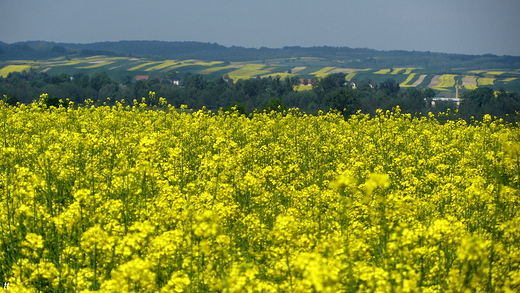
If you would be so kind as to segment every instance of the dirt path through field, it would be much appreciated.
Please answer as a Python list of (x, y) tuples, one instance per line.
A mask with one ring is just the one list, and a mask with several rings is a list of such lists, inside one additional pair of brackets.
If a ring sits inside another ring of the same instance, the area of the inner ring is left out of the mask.
[(336, 73), (351, 73), (357, 71), (358, 71), (358, 70), (351, 68), (337, 68), (335, 69), (334, 69), (328, 72), (331, 74)]
[(299, 72), (307, 68), (305, 67), (295, 67), (291, 69), (292, 74), (294, 74)]
[(466, 76), (462, 78), (462, 84), (463, 86), (470, 85), (475, 85), (476, 87), (477, 83), (477, 78), (475, 77), (470, 76)]
[(429, 88), (437, 86), (440, 82), (440, 76), (442, 75), (435, 75), (432, 79), (429, 85), (428, 86)]
[(415, 87), (421, 84), (424, 80), (427, 75), (420, 75), (420, 77), (411, 85)]

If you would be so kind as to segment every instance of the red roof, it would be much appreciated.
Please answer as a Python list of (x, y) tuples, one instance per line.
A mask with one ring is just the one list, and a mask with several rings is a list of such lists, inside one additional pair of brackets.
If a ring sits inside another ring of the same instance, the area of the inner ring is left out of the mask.
[(148, 80), (150, 77), (147, 75), (137, 75), (135, 78), (136, 81), (144, 80)]

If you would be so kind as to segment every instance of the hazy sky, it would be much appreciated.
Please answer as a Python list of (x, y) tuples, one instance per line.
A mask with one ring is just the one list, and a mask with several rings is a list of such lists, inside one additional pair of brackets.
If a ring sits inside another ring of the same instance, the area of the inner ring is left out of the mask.
[(0, 41), (9, 43), (31, 40), (83, 43), (126, 40), (201, 41), (231, 46), (279, 48), (285, 46), (345, 46), (357, 48), (364, 47), (382, 50), (408, 50), (475, 54), (520, 55), (520, 0), (358, 0), (354, 1), (332, 0), (172, 0), (48, 0), (0, 0)]

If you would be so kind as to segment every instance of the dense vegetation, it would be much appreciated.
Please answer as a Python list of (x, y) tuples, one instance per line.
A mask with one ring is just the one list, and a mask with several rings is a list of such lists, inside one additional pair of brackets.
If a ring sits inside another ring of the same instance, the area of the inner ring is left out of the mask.
[[(380, 84), (372, 85), (368, 81), (358, 82), (354, 89), (352, 83), (347, 82), (343, 73), (330, 74), (322, 78), (315, 78), (311, 81), (313, 90), (296, 92), (295, 88), (300, 82), (297, 76), (283, 79), (279, 77), (269, 78), (256, 78), (236, 81), (228, 80), (221, 77), (210, 79), (206, 76), (188, 73), (181, 78), (174, 72), (166, 72), (163, 78), (155, 78), (139, 81), (133, 81), (131, 76), (124, 76), (118, 83), (103, 72), (90, 76), (83, 74), (71, 76), (64, 74), (53, 76), (33, 70), (11, 73), (5, 78), (0, 78), (0, 93), (7, 102), (14, 105), (18, 102), (28, 104), (44, 93), (49, 95), (48, 104), (57, 106), (60, 100), (69, 100), (81, 105), (86, 99), (112, 105), (119, 100), (132, 101), (147, 97), (149, 92), (155, 92), (158, 97), (164, 97), (170, 104), (178, 106), (184, 103), (195, 109), (205, 108), (216, 111), (237, 104), (245, 112), (251, 112), (256, 109), (267, 109), (283, 110), (287, 108), (297, 108), (308, 113), (315, 113), (319, 110), (337, 109), (347, 116), (359, 110), (365, 113), (374, 113), (378, 109), (387, 110), (399, 105), (403, 112), (415, 114), (459, 109), (459, 117), (467, 119), (472, 116), (482, 117), (485, 113), (515, 121), (518, 117), (515, 112), (520, 111), (520, 96), (516, 93), (501, 91), (495, 93), (489, 88), (479, 88), (465, 93), (459, 106), (449, 101), (435, 101), (435, 106), (431, 105), (436, 93), (431, 89), (400, 88), (398, 83), (390, 79)], [(178, 79), (182, 82), (179, 86), (172, 83), (172, 79)]]
[[(519, 292), (520, 286), (520, 215), (520, 134), (518, 126), (493, 116), (516, 122), (520, 108), (520, 97), (517, 93), (481, 87), (462, 93), (460, 105), (436, 99), (434, 90), (401, 86), (392, 78), (379, 83), (356, 79), (355, 84), (342, 73), (315, 76), (307, 90), (299, 91), (301, 81), (297, 76), (242, 79), (166, 71), (160, 77), (136, 81), (131, 74), (115, 79), (105, 72), (50, 75), (34, 68), (0, 77), (0, 207), (0, 280), (9, 291), (20, 292)], [(76, 49), (58, 44), (0, 44), (0, 56), (20, 52), (36, 59), (42, 51), (49, 56), (62, 56)], [(83, 47), (78, 54), (131, 54), (116, 51), (118, 43), (105, 43), (106, 47)], [(195, 54), (197, 46), (228, 54), (227, 48), (213, 44), (188, 43), (191, 49), (177, 54)], [(280, 54), (302, 48), (264, 49), (249, 49), (251, 54)], [(329, 48), (331, 56), (343, 52), (362, 54), (366, 49)], [(499, 62), (496, 56), (480, 56)]]
[(236, 112), (211, 113), (206, 111), (186, 112), (185, 107), (177, 109), (160, 99), (156, 108), (143, 102), (95, 107), (47, 107), (44, 94), (41, 100), (29, 105), (9, 106), (0, 101), (0, 206), (0, 277), (12, 292), (397, 292), (517, 292), (520, 287), (520, 217), (518, 213), (520, 206), (520, 129), (485, 116), (482, 121), (469, 124), (462, 120), (438, 121), (434, 115), (416, 118), (398, 111), (380, 111), (374, 116), (356, 115), (347, 120), (339, 114), (304, 115), (295, 111), (260, 113), (247, 117)]

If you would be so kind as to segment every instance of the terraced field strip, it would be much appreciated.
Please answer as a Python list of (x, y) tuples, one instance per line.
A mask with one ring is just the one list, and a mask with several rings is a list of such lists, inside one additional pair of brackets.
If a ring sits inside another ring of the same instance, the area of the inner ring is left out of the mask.
[(214, 67), (209, 67), (205, 69), (200, 71), (199, 73), (202, 74), (211, 74), (215, 72), (232, 68), (236, 68), (236, 66), (212, 66)]
[(88, 63), (93, 63), (92, 65), (82, 66), (77, 67), (75, 68), (82, 69), (88, 69), (97, 68), (109, 65), (115, 63), (115, 61), (107, 61), (103, 60), (103, 61), (90, 62)]
[(161, 63), (151, 67), (150, 67), (144, 70), (147, 71), (153, 71), (160, 70), (180, 64), (179, 63), (179, 61), (173, 60), (166, 60)]
[(362, 71), (361, 70), (350, 68), (336, 68), (332, 70), (331, 70), (327, 73), (331, 74), (338, 73), (344, 73), (346, 74), (358, 71)]
[(351, 81), (353, 78), (357, 73), (356, 72), (352, 72), (348, 74), (347, 73), (346, 79), (347, 81)]
[(83, 58), (76, 58), (69, 60), (58, 58), (60, 59), (53, 59), (53, 60), (49, 62), (45, 62), (45, 65), (48, 65), (53, 67), (62, 66), (73, 66), (81, 64), (88, 64), (89, 61), (88, 61)]
[(150, 66), (154, 66), (158, 64), (160, 64), (163, 62), (146, 62), (137, 65), (131, 68), (127, 69), (129, 71), (133, 71), (140, 70), (145, 67)]
[(501, 75), (506, 73), (508, 72), (500, 71), (491, 71), (486, 73), (488, 74), (486, 75)]
[(465, 89), (472, 90), (477, 88), (477, 77), (473, 76), (463, 76), (462, 81), (462, 85)]
[(415, 86), (415, 87), (420, 85), (424, 80), (427, 75), (425, 74), (421, 75), (420, 75), (418, 79), (411, 85), (414, 86)]
[(392, 70), (390, 69), (381, 69), (375, 72), (373, 73), (376, 74), (387, 74)]
[(520, 78), (512, 77), (511, 78), (507, 78), (502, 81), (504, 82), (510, 82), (518, 79)]
[(185, 60), (187, 61), (183, 61), (183, 63), (188, 63), (191, 65), (208, 66), (208, 67), (222, 64), (225, 62), (221, 61), (216, 61), (206, 62), (198, 60)]
[(466, 73), (473, 74), (481, 74), (487, 72), (486, 70), (471, 70), (473, 71), (469, 71)]
[(455, 85), (455, 77), (458, 75), (448, 74), (443, 74), (445, 75), (441, 75), (439, 79), (440, 82), (439, 83), (436, 87), (446, 88), (447, 87), (454, 87)]
[(299, 67), (295, 67), (291, 69), (291, 71), (294, 75), (295, 74), (307, 68), (308, 67), (301, 66)]
[(409, 74), (406, 80), (399, 84), (400, 87), (414, 87), (414, 85), (412, 84), (407, 84), (413, 80), (416, 74), (414, 73), (410, 73), (412, 74)]
[(436, 87), (440, 82), (440, 75), (435, 75), (431, 80), (427, 87), (432, 88)]
[(245, 64), (240, 68), (234, 71), (228, 73), (228, 74), (232, 79), (236, 81), (240, 79), (249, 79), (255, 76), (263, 75), (268, 73), (271, 71), (264, 69), (267, 67), (263, 64)]
[(32, 66), (28, 65), (9, 65), (0, 69), (0, 76), (5, 77), (7, 77), (9, 73), (14, 72), (21, 72), (25, 70), (29, 70)]
[(408, 69), (406, 68), (394, 68), (392, 72), (389, 74), (394, 74), (392, 75), (398, 74), (402, 71)]
[(310, 74), (321, 78), (324, 77), (329, 74), (333, 70), (337, 68), (335, 67), (325, 67), (321, 69)]
[(495, 80), (496, 80), (495, 78), (485, 77), (483, 78), (478, 78), (477, 80), (477, 84), (480, 86), (493, 85)]

